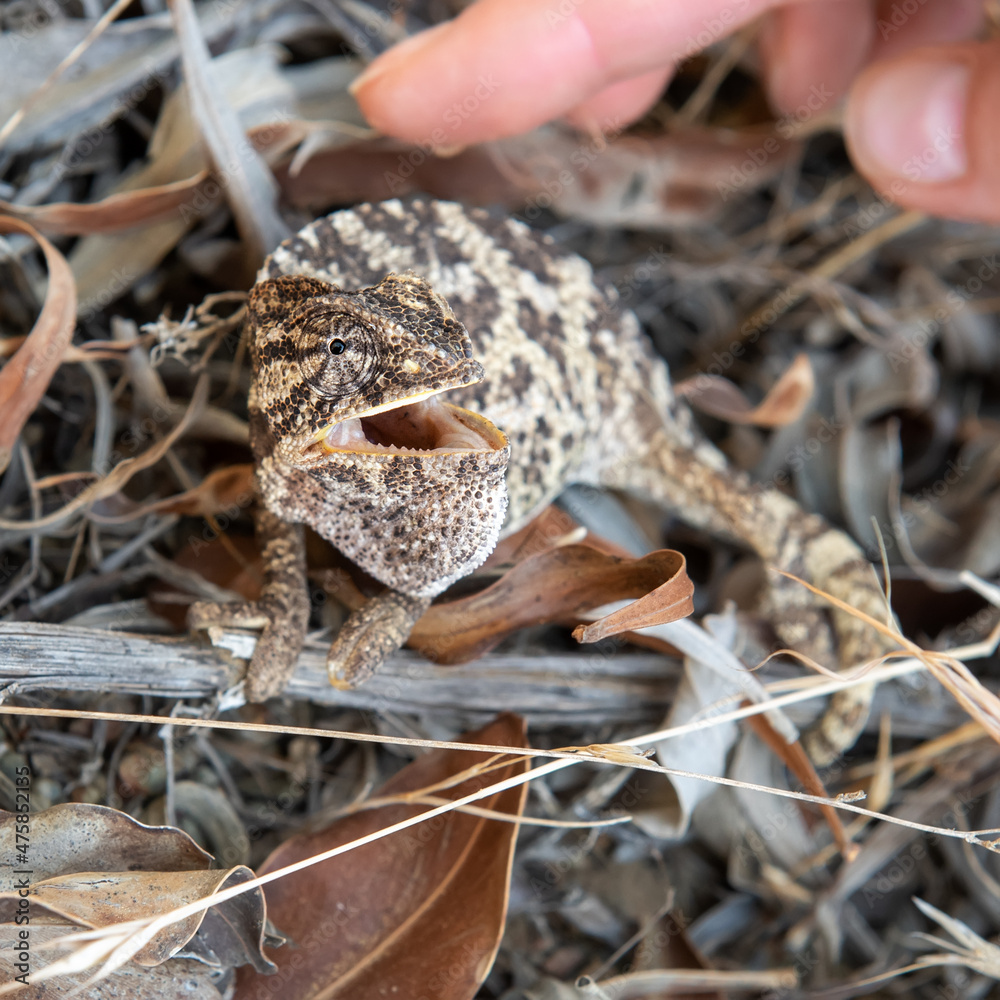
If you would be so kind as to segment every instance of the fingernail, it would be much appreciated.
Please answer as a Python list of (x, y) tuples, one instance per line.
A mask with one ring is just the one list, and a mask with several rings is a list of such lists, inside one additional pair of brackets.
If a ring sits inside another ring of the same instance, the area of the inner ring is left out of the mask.
[(950, 181), (963, 175), (967, 166), (964, 128), (970, 72), (966, 65), (936, 61), (920, 62), (909, 61), (894, 69), (886, 69), (868, 86), (856, 120), (855, 137), (884, 171), (901, 175), (912, 181), (932, 183)]
[(447, 27), (447, 21), (412, 35), (383, 53), (355, 78), (347, 88), (353, 97), (364, 86), (368, 85), (387, 71), (399, 65), (399, 60), (407, 58), (426, 46), (435, 39), (441, 29)]

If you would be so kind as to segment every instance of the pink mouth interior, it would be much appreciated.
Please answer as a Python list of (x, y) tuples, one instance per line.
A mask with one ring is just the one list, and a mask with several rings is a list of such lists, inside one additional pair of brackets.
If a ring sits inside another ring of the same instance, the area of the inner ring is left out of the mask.
[(341, 421), (332, 427), (323, 442), (327, 450), (392, 453), (423, 452), (456, 452), (493, 450), (495, 446), (475, 430), (461, 421), (453, 409), (443, 404), (435, 396), (413, 403), (404, 403), (397, 407), (372, 415)]

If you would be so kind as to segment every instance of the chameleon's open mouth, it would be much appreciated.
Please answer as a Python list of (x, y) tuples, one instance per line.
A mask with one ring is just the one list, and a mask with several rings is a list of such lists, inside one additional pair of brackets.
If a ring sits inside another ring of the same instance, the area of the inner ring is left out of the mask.
[(319, 441), (324, 451), (391, 454), (493, 452), (506, 447), (507, 440), (504, 434), (484, 417), (441, 400), (435, 395), (429, 394), (403, 400), (336, 423), (326, 430)]

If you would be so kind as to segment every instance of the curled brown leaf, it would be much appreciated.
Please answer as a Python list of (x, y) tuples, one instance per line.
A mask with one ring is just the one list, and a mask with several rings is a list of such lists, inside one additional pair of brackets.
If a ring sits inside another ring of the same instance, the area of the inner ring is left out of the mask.
[(764, 427), (779, 427), (794, 422), (802, 415), (815, 390), (815, 381), (808, 355), (799, 354), (758, 405), (754, 406), (734, 383), (720, 376), (702, 374), (675, 384), (675, 394), (687, 399), (692, 406), (707, 414), (729, 422)]
[(37, 206), (21, 206), (0, 200), (0, 211), (47, 232), (59, 235), (81, 235), (114, 232), (162, 220), (177, 212), (180, 207), (191, 200), (198, 188), (208, 177), (208, 170), (202, 170), (193, 176), (176, 182), (115, 193), (98, 202), (81, 204), (69, 202), (61, 202)]
[(635, 603), (585, 627), (577, 638), (588, 642), (634, 628), (673, 621), (692, 613), (693, 586), (687, 575), (683, 556), (671, 550), (659, 550), (637, 559), (610, 554), (581, 543), (550, 549), (524, 559), (491, 586), (469, 597), (431, 607), (415, 625), (408, 644), (436, 663), (453, 664), (474, 659), (520, 628), (567, 619), (612, 602), (639, 598)]
[(29, 224), (18, 219), (8, 216), (0, 218), (0, 233), (22, 233), (35, 240), (43, 250), (49, 270), (49, 280), (43, 307), (29, 335), (13, 357), (0, 371), (0, 473), (6, 469), (10, 461), (13, 447), (25, 423), (43, 395), (69, 344), (76, 322), (76, 289), (68, 263), (61, 253)]

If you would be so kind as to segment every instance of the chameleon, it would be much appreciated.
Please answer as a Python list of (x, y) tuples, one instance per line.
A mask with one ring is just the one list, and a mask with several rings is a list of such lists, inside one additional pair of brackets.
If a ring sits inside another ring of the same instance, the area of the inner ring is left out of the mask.
[[(387, 588), (348, 618), (329, 649), (330, 680), (345, 686), (362, 682), (401, 644), (432, 599), (482, 563), (502, 536), (517, 531), (572, 482), (630, 492), (663, 505), (688, 523), (749, 546), (768, 564), (798, 575), (875, 618), (885, 618), (885, 600), (871, 565), (849, 537), (772, 486), (759, 485), (734, 469), (700, 431), (687, 404), (675, 398), (666, 364), (613, 290), (600, 288), (589, 263), (518, 221), (444, 201), (418, 197), (357, 206), (316, 220), (277, 247), (260, 271), (247, 303), (252, 377), (248, 408), (260, 503), (256, 523), (265, 562), (261, 599), (248, 605), (194, 604), (188, 620), (196, 628), (223, 620), (264, 628), (248, 668), (245, 691), (251, 702), (278, 694), (287, 682), (304, 639), (308, 616), (302, 527), (307, 524)], [(801, 585), (780, 578), (768, 588), (776, 631), (787, 644), (829, 653), (835, 644), (842, 668), (860, 663), (884, 651), (869, 626), (821, 601)], [(813, 758), (823, 760), (853, 741), (867, 717), (864, 688), (844, 691), (813, 736)]]

